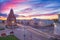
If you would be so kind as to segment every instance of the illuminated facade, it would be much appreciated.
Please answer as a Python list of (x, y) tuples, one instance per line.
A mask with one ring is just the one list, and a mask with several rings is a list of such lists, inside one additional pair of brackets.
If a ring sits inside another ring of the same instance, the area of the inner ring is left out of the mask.
[(11, 9), (9, 14), (7, 18), (7, 25), (10, 26), (12, 25), (16, 25), (16, 18), (14, 14), (13, 9)]
[(58, 35), (59, 37), (60, 35), (60, 14), (58, 14), (58, 22), (54, 23), (54, 34)]

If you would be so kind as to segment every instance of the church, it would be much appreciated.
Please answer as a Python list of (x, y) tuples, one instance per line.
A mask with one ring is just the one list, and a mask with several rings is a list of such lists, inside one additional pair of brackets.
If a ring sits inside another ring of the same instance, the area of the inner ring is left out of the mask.
[(13, 9), (11, 9), (6, 21), (6, 26), (16, 26), (16, 18), (14, 14)]

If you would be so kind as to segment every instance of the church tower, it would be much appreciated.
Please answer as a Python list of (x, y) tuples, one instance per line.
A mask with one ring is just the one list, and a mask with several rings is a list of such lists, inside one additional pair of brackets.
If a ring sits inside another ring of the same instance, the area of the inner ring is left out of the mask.
[(9, 14), (7, 18), (7, 26), (16, 25), (16, 18), (14, 14), (13, 9), (11, 9)]

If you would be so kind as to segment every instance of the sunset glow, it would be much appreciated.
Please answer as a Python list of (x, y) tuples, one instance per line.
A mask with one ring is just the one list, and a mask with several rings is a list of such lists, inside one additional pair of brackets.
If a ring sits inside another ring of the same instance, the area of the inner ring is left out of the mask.
[[(0, 16), (2, 16), (2, 18), (0, 18), (0, 19), (4, 19), (7, 18), (8, 15), (10, 11), (10, 9), (13, 9), (14, 10), (14, 13), (16, 16), (17, 19), (32, 19), (32, 18), (39, 18), (39, 19), (56, 19), (58, 17), (56, 16), (57, 14), (60, 14), (60, 5), (59, 4), (60, 4), (60, 1), (59, 0), (58, 1), (57, 0), (53, 0), (53, 1), (52, 0), (0, 0)], [(36, 15), (42, 15), (42, 14), (54, 14), (54, 17), (50, 15), (47, 16), (46, 15), (43, 16), (36, 16)], [(22, 18), (21, 16), (26, 16)], [(35, 15), (35, 16), (32, 16), (32, 15)], [(17, 16), (19, 16), (17, 17)], [(55, 14), (56, 14), (56, 15)]]

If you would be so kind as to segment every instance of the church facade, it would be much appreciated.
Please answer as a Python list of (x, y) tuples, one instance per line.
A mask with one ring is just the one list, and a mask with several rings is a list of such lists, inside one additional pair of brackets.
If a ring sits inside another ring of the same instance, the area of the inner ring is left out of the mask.
[(6, 23), (8, 27), (9, 26), (16, 25), (16, 18), (14, 14), (13, 9), (11, 9), (9, 15), (8, 15)]

